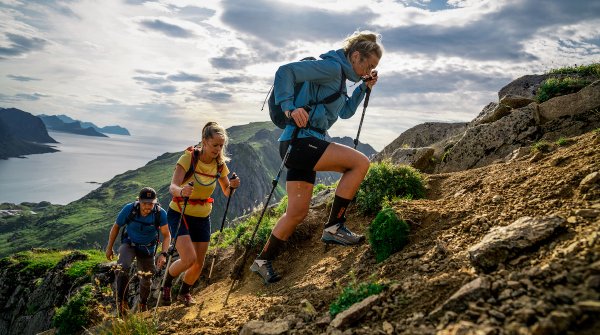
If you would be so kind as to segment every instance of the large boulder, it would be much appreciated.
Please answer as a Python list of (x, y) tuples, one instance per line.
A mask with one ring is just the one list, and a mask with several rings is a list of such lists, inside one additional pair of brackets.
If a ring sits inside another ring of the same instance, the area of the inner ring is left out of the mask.
[(491, 102), (487, 105), (486, 105), (482, 111), (468, 126), (476, 126), (481, 124), (485, 124), (494, 122), (509, 114), (512, 108), (506, 105), (493, 102)]
[(464, 132), (467, 126), (467, 123), (450, 123), (428, 122), (416, 126), (405, 131), (391, 143), (373, 157), (370, 161), (377, 162), (390, 157), (398, 148), (415, 148), (428, 147), (435, 143), (443, 140), (457, 134)]
[(516, 96), (533, 100), (536, 98), (537, 90), (544, 80), (550, 77), (550, 75), (527, 75), (519, 78), (513, 81), (499, 90), (498, 94), (499, 102), (507, 95)]
[(426, 170), (429, 166), (434, 153), (434, 149), (429, 147), (425, 147), (421, 148), (399, 148), (390, 156), (392, 163), (400, 165), (401, 164), (408, 165), (413, 167), (422, 171)]
[(531, 249), (536, 245), (552, 236), (566, 221), (562, 218), (557, 216), (541, 217), (542, 218), (522, 217), (506, 227), (495, 227), (478, 243), (468, 250), (471, 262), (475, 267), (487, 272), (495, 270), (498, 265), (518, 255), (524, 250)]
[(598, 80), (578, 91), (576, 93), (555, 97), (538, 105), (541, 120), (544, 121), (556, 119), (568, 115), (576, 115), (594, 109), (600, 108), (600, 80)]
[(487, 124), (482, 124), (468, 129), (459, 141), (448, 151), (443, 162), (438, 167), (436, 171), (442, 173), (459, 171), (487, 165), (504, 158), (518, 148), (532, 142), (535, 138), (537, 130), (538, 118), (535, 103), (528, 106), (514, 110), (510, 114), (495, 122)]

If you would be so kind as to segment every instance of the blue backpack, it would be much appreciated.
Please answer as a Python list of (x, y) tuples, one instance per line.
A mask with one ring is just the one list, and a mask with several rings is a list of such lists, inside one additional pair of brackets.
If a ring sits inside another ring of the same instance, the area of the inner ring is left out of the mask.
[[(269, 92), (268, 104), (270, 120), (279, 128), (284, 129), (291, 121), (287, 119), (280, 105), (275, 103), (274, 92), (274, 86), (273, 84)], [(328, 104), (338, 99), (344, 93), (343, 90), (345, 85), (346, 79), (344, 72), (341, 69), (341, 75), (342, 79), (340, 83), (340, 87), (338, 91), (330, 95), (319, 101), (315, 102), (311, 101), (305, 106), (302, 107), (309, 113), (312, 108), (309, 106), (315, 106), (321, 104)], [(295, 84), (294, 89), (294, 97), (295, 99), (305, 82)], [(317, 59), (313, 57), (307, 57), (300, 60), (302, 61), (314, 61)]]

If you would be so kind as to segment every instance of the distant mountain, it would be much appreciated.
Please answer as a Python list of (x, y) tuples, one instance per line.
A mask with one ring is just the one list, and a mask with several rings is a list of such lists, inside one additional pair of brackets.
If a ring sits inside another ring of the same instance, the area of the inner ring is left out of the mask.
[(46, 128), (41, 120), (31, 114), (15, 108), (0, 108), (0, 159), (6, 159), (12, 157), (19, 157), (25, 155), (54, 152), (59, 151), (52, 147), (40, 143), (59, 143), (48, 135)]
[[(62, 114), (60, 115), (55, 115), (58, 119), (66, 123), (80, 122), (82, 128), (92, 128), (98, 132), (106, 134), (111, 134), (124, 135), (131, 136), (127, 129), (117, 125), (101, 127), (96, 126), (94, 123), (88, 122), (84, 122), (79, 120), (73, 119), (66, 115)], [(49, 115), (42, 114), (38, 117), (48, 117)]]
[(70, 133), (81, 135), (90, 136), (104, 137), (108, 137), (108, 136), (97, 131), (93, 128), (89, 127), (83, 127), (80, 121), (65, 122), (58, 117), (53, 115), (52, 116), (40, 115), (38, 117), (42, 120), (48, 129), (55, 131)]
[[(164, 154), (149, 162), (145, 166), (116, 176), (82, 198), (60, 207), (51, 213), (19, 218), (12, 224), (0, 224), (0, 241), (7, 241), (0, 244), (0, 257), (19, 250), (38, 247), (83, 248), (105, 245), (108, 231), (123, 205), (134, 200), (142, 186), (153, 186), (157, 191), (160, 203), (167, 207), (171, 197), (168, 192), (173, 169), (184, 148), (177, 152)], [(282, 132), (270, 122), (256, 122), (245, 125), (232, 127), (227, 130), (231, 140), (227, 148), (231, 160), (228, 164), (231, 172), (236, 172), (242, 179), (242, 185), (231, 200), (227, 218), (233, 219), (251, 210), (265, 201), (281, 163), (277, 139)], [(226, 199), (218, 189), (213, 195), (215, 200), (211, 219), (213, 230), (218, 229), (223, 217)], [(285, 169), (269, 204), (277, 203), (285, 193)], [(318, 182), (327, 183), (336, 182), (340, 174), (332, 173), (318, 173)], [(365, 144), (366, 154), (375, 152), (373, 148)], [(194, 143), (196, 139), (190, 139), (190, 145)], [(342, 141), (338, 137), (332, 141)]]

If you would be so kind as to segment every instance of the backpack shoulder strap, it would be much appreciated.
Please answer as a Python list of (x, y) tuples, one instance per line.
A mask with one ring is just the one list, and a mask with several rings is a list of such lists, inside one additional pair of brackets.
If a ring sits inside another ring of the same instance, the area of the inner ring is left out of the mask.
[(134, 201), (133, 203), (132, 201), (132, 208), (125, 220), (125, 224), (124, 226), (128, 225), (131, 221), (133, 221), (139, 212), (139, 206), (140, 206), (138, 201)]
[(189, 147), (185, 150), (190, 150), (191, 152), (191, 158), (190, 165), (184, 176), (183, 180), (184, 182), (187, 180), (194, 174), (199, 157), (199, 149), (195, 146), (191, 146), (193, 147)]
[(160, 228), (161, 210), (162, 208), (159, 203), (156, 203), (153, 209), (154, 219), (154, 225), (157, 230), (157, 232)]

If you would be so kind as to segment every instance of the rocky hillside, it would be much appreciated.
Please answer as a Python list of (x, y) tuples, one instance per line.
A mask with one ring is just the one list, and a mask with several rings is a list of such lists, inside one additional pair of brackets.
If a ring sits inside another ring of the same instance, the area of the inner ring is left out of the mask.
[[(522, 159), (459, 172), (429, 175), (427, 199), (397, 202), (394, 206), (397, 215), (411, 224), (410, 242), (405, 249), (378, 264), (368, 244), (353, 248), (334, 247), (326, 250), (319, 239), (322, 225), (328, 214), (324, 203), (312, 207), (308, 217), (299, 227), (287, 249), (275, 263), (285, 277), (281, 282), (267, 286), (246, 269), (244, 278), (235, 288), (226, 307), (222, 303), (231, 283), (228, 275), (237, 254), (222, 254), (216, 282), (197, 291), (194, 297), (201, 303), (188, 309), (178, 305), (158, 309), (162, 334), (276, 334), (538, 334), (595, 334), (600, 324), (600, 175), (600, 132), (594, 131), (572, 138), (569, 145), (555, 148), (532, 162), (533, 154)], [(329, 304), (341, 293), (338, 285), (345, 286), (354, 280), (362, 282), (373, 278), (389, 284), (389, 290), (355, 308), (355, 313), (331, 319), (328, 313)], [(360, 216), (351, 208), (348, 222), (351, 229), (365, 232), (372, 218)]]
[(57, 143), (54, 139), (49, 136), (45, 126), (40, 119), (28, 113), (15, 108), (0, 108), (0, 159), (6, 159), (10, 157), (19, 157), (24, 155), (44, 153), (55, 152), (58, 151), (50, 146), (41, 143)]
[[(328, 204), (333, 192), (320, 194), (312, 205), (307, 218), (300, 224), (274, 265), (283, 276), (283, 281), (266, 286), (244, 264), (244, 277), (234, 285), (227, 305), (222, 304), (233, 282), (229, 277), (244, 250), (232, 247), (220, 250), (211, 282), (206, 281), (207, 266), (193, 295), (198, 303), (190, 307), (175, 304), (157, 308), (158, 332), (164, 334), (412, 334), (420, 335), (502, 334), (597, 334), (600, 326), (600, 127), (596, 124), (599, 94), (594, 93), (598, 86), (597, 81), (577, 91), (551, 98), (541, 104), (512, 96), (501, 105), (512, 106), (508, 112), (481, 117), (498, 108), (491, 105), (462, 131), (447, 130), (434, 144), (444, 147), (442, 157), (425, 159), (427, 193), (425, 199), (393, 201), (391, 205), (397, 216), (407, 222), (411, 229), (407, 247), (378, 264), (370, 246), (366, 244), (355, 247), (324, 247), (320, 240), (322, 225), (329, 213)], [(365, 299), (333, 318), (329, 314), (330, 305), (348, 284), (377, 281), (386, 285), (384, 292)], [(367, 232), (373, 218), (360, 215), (355, 207), (350, 206), (347, 225), (354, 231)], [(521, 82), (524, 92), (535, 92), (538, 88)], [(152, 311), (139, 314), (150, 323), (154, 316)], [(397, 158), (409, 161), (416, 156), (397, 154)], [(110, 314), (104, 323), (119, 323)], [(26, 299), (21, 295), (10, 299)], [(436, 146), (426, 147), (436, 152)], [(258, 253), (258, 246), (250, 254)]]

